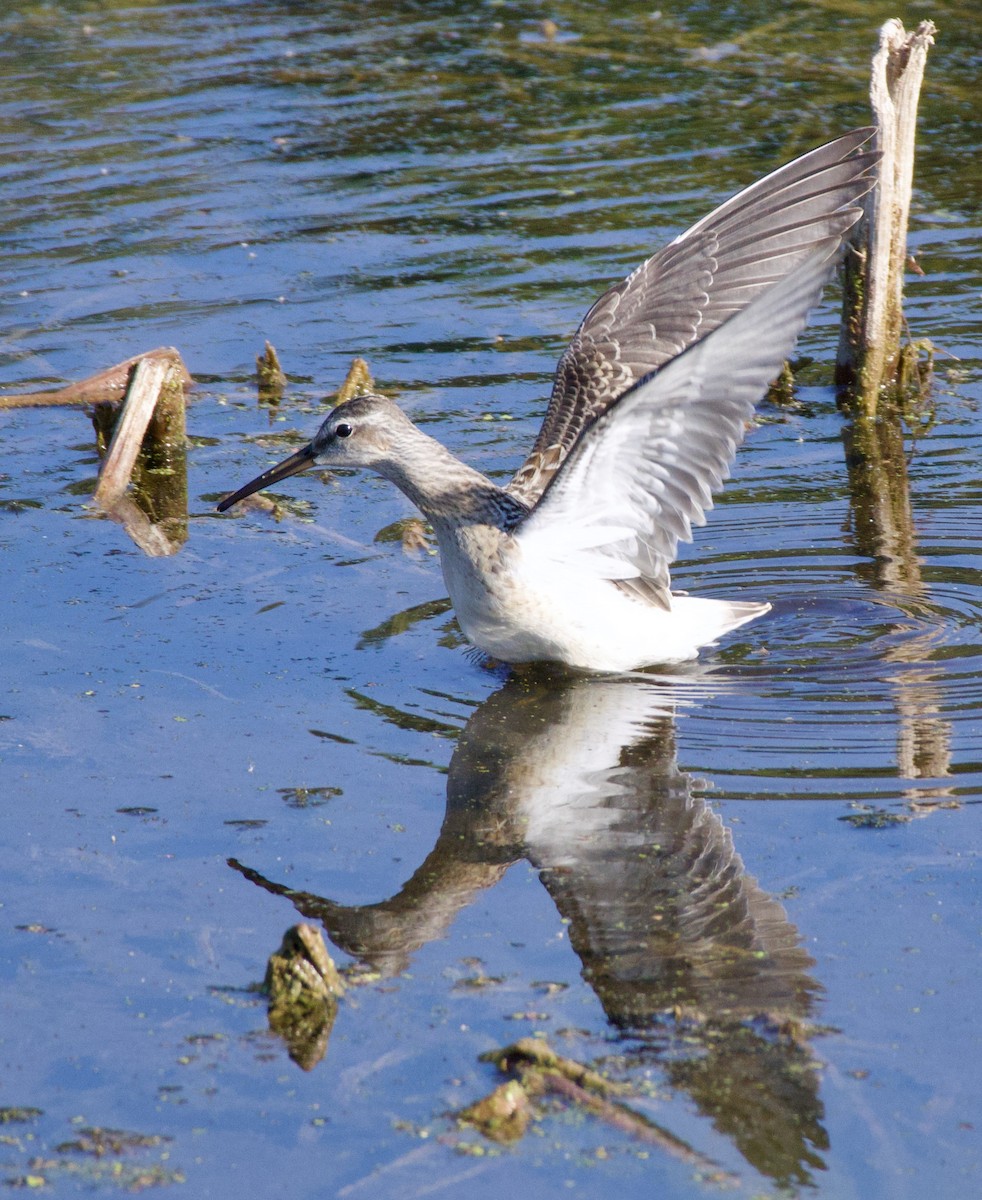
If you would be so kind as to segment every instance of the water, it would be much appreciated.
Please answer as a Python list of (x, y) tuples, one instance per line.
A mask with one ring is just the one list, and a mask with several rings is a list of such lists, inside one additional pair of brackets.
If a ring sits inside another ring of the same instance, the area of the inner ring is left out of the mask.
[[(564, 341), (596, 293), (731, 191), (830, 135), (865, 121), (866, 56), (886, 11), (804, 5), (664, 8), (562, 4), (540, 14), (515, 5), (151, 3), (19, 4), (0, 15), (0, 265), (5, 299), (0, 358), (4, 391), (29, 391), (80, 378), (157, 344), (176, 344), (199, 382), (189, 413), (189, 540), (174, 557), (147, 558), (87, 501), (99, 466), (86, 416), (57, 408), (1, 412), (2, 671), (0, 675), (2, 1104), (41, 1110), (4, 1127), (4, 1178), (45, 1178), (57, 1196), (89, 1184), (177, 1181), (194, 1195), (384, 1196), (539, 1194), (703, 1196), (728, 1179), (739, 1195), (968, 1197), (978, 1194), (980, 663), (978, 147), (969, 10), (950, 3), (931, 14), (943, 31), (929, 62), (911, 244), (925, 274), (909, 279), (910, 325), (939, 346), (931, 427), (904, 436), (895, 539), (884, 546), (848, 467), (829, 382), (837, 327), (834, 301), (817, 313), (798, 350), (810, 360), (794, 407), (765, 406), (717, 509), (675, 570), (675, 585), (708, 595), (771, 600), (775, 610), (677, 674), (602, 683), (487, 669), (455, 633), (436, 561), (376, 536), (408, 513), (394, 490), (370, 476), (290, 481), (284, 516), (215, 518), (212, 502), (308, 437), (356, 353), (428, 428), (474, 464), (504, 479), (523, 459)], [(501, 1077), (478, 1055), (531, 1033), (630, 1084), (633, 1109), (678, 1140), (670, 1146), (569, 1107), (544, 1108), (520, 1142), (497, 1147), (446, 1116), (490, 1092)], [(298, 913), (327, 932), (339, 962), (368, 972), (341, 1003), (323, 1062), (304, 1072), (267, 1027), (265, 998), (250, 988)], [(252, 361), (269, 337), (292, 380), (279, 411), (256, 406)], [(89, 1126), (171, 1139), (99, 1158), (68, 1147)]]

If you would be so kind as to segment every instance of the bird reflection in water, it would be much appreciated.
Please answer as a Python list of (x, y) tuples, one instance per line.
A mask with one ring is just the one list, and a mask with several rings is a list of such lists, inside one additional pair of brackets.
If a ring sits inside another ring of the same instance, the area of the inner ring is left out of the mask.
[(649, 677), (567, 678), (543, 668), (515, 675), (470, 716), (449, 767), (446, 816), (434, 849), (397, 894), (377, 904), (350, 906), (282, 886), (233, 861), (232, 866), (264, 889), (289, 898), (304, 917), (319, 920), (333, 944), (385, 976), (403, 971), (418, 948), (444, 935), (458, 912), (522, 858), (534, 865), (568, 927), (569, 941), (611, 1024), (623, 1034), (625, 1056), (639, 1066), (658, 1065), (672, 1085), (688, 1094), (754, 1168), (783, 1186), (807, 1185), (824, 1164), (819, 1152), (827, 1146), (817, 1074), (806, 1036), (820, 988), (809, 972), (814, 965), (782, 907), (749, 876), (719, 815), (692, 790), (692, 779), (676, 765), (674, 706), (680, 691)]

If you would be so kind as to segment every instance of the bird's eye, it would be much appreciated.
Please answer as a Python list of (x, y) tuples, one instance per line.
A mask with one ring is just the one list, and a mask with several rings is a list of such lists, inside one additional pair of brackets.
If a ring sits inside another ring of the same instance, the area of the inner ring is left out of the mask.
[(342, 422), (335, 427), (335, 436), (339, 438), (347, 438), (352, 434), (353, 430), (351, 425)]

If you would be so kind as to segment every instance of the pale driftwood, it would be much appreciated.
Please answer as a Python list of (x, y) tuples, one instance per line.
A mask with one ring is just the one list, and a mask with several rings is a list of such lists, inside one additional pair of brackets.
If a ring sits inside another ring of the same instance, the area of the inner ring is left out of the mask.
[[(100, 473), (95, 498), (106, 514), (123, 526), (134, 542), (150, 557), (176, 554), (188, 536), (188, 523), (184, 380), (175, 362), (159, 356), (142, 359), (137, 364)], [(132, 477), (135, 487), (132, 495), (126, 493)]]
[(104, 511), (112, 520), (121, 525), (134, 543), (149, 557), (162, 557), (171, 556), (178, 552), (186, 539), (186, 525), (182, 537), (172, 537), (168, 527), (160, 523), (154, 523), (129, 495), (120, 495), (110, 504), (104, 505)]
[(58, 389), (34, 393), (0, 395), (0, 410), (26, 407), (83, 406), (101, 403), (119, 403), (123, 399), (136, 364), (145, 359), (167, 361), (178, 373), (182, 384), (186, 389), (194, 382), (178, 350), (173, 347), (159, 347), (143, 354), (132, 357), (84, 380)]
[(129, 483), (146, 431), (154, 412), (163, 386), (172, 368), (170, 363), (161, 359), (144, 358), (138, 362), (130, 383), (125, 402), (101, 470), (94, 498), (103, 507), (110, 506), (123, 495)]
[(846, 389), (843, 402), (850, 411), (874, 416), (882, 387), (896, 383), (901, 360), (903, 276), (907, 259), (906, 240), (912, 187), (918, 99), (929, 47), (934, 43), (935, 25), (926, 20), (909, 36), (900, 21), (892, 18), (881, 27), (878, 51), (873, 59), (870, 94), (876, 128), (876, 145), (882, 154), (876, 187), (867, 195), (865, 217), (856, 228), (846, 260), (843, 317), (837, 365), (837, 382)]

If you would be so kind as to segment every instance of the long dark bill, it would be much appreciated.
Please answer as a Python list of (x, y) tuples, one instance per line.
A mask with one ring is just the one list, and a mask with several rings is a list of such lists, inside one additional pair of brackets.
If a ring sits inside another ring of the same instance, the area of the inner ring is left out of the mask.
[(275, 466), (269, 469), (233, 493), (225, 497), (217, 506), (217, 511), (224, 512), (236, 503), (257, 492), (282, 480), (305, 470), (314, 464), (314, 455), (310, 444)]

